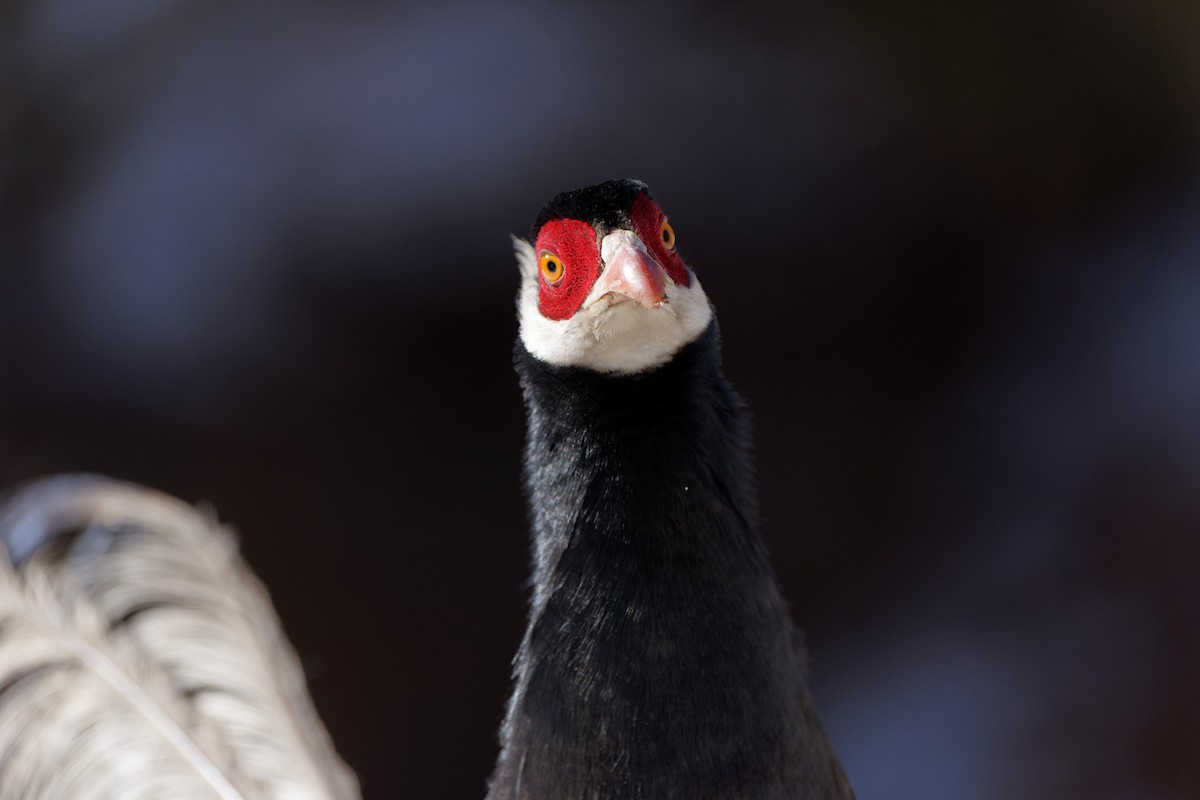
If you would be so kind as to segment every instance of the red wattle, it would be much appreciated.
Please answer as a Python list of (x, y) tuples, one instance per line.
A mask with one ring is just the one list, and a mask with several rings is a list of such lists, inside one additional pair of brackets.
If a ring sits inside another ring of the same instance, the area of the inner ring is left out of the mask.
[(678, 252), (665, 246), (662, 237), (662, 223), (666, 217), (659, 207), (648, 195), (640, 194), (634, 201), (630, 214), (635, 230), (650, 252), (659, 262), (676, 284), (686, 287), (690, 282), (688, 270)]
[(573, 219), (559, 219), (545, 223), (539, 232), (535, 248), (539, 258), (543, 251), (549, 251), (558, 256), (563, 265), (563, 276), (557, 284), (550, 285), (543, 276), (539, 275), (539, 310), (547, 319), (562, 320), (570, 318), (576, 313), (589, 293), (600, 271), (601, 261), (595, 230), (589, 223)]

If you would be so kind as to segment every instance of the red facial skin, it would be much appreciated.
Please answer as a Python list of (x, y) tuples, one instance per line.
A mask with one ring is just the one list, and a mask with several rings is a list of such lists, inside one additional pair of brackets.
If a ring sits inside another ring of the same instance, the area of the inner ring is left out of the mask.
[(689, 273), (678, 252), (673, 249), (669, 250), (665, 247), (662, 235), (662, 224), (666, 216), (653, 200), (645, 194), (639, 194), (634, 202), (630, 214), (636, 232), (641, 239), (648, 251), (659, 263), (675, 283), (685, 287), (689, 286)]
[[(583, 221), (571, 219), (559, 219), (545, 223), (539, 232), (535, 248), (539, 261), (539, 311), (550, 320), (564, 320), (573, 316), (585, 300), (601, 271), (601, 260), (595, 228)], [(552, 286), (540, 271), (540, 260), (543, 253), (548, 251), (559, 257), (563, 265), (563, 274), (558, 283)]]
[[(539, 260), (538, 295), (539, 310), (544, 317), (558, 321), (569, 319), (579, 310), (602, 270), (597, 233), (589, 223), (573, 219), (556, 219), (544, 224), (538, 234), (535, 251)], [(677, 285), (690, 286), (689, 273), (677, 251), (664, 246), (662, 226), (666, 214), (646, 195), (639, 194), (629, 212), (634, 231), (641, 239), (648, 251)], [(563, 274), (558, 283), (551, 285), (540, 271), (541, 255), (546, 252), (554, 253), (563, 263)]]

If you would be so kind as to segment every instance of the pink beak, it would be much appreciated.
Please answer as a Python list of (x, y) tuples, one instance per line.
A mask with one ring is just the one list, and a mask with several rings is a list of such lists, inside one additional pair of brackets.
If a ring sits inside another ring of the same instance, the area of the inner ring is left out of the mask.
[(597, 282), (599, 288), (597, 298), (609, 293), (634, 300), (647, 308), (656, 308), (665, 301), (666, 276), (664, 271), (654, 258), (647, 253), (641, 242), (632, 232), (623, 230), (611, 233), (604, 237), (601, 248), (602, 256), (606, 266)]

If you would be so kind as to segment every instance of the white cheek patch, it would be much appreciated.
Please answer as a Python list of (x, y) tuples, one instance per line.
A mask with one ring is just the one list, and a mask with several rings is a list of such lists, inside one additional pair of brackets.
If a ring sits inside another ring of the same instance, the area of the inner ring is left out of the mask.
[(529, 242), (513, 236), (514, 248), (522, 275), (518, 303), (521, 341), (531, 354), (548, 363), (559, 366), (580, 366), (600, 372), (630, 374), (644, 371), (664, 364), (682, 347), (698, 337), (712, 321), (712, 311), (706, 296), (694, 274), (690, 274), (690, 287), (682, 287), (667, 281), (666, 302), (657, 308), (646, 308), (634, 301), (615, 302), (589, 295), (580, 310), (569, 319), (557, 321), (545, 318), (538, 309), (538, 271), (536, 254)]

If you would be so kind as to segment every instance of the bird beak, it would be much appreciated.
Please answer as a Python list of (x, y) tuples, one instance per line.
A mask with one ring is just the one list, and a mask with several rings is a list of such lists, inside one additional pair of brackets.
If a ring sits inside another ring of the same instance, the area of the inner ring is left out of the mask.
[(656, 308), (662, 305), (666, 298), (665, 292), (667, 279), (665, 271), (647, 251), (640, 239), (632, 231), (618, 230), (606, 235), (601, 244), (601, 258), (606, 266), (597, 281), (596, 298), (611, 294), (617, 297), (635, 300), (646, 308)]

